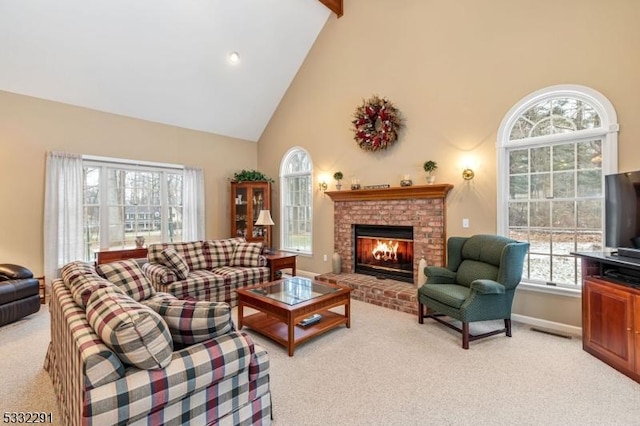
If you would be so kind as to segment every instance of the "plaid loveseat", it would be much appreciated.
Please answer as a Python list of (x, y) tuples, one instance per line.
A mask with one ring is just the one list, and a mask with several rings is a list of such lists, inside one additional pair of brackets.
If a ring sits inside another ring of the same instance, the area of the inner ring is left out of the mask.
[[(232, 322), (216, 336), (178, 349), (176, 342), (163, 368), (139, 368), (122, 361), (114, 349), (95, 332), (95, 311), (90, 311), (93, 302), (99, 299), (101, 294), (124, 299), (141, 287), (136, 283), (126, 288), (127, 294), (96, 274), (90, 264), (74, 267), (74, 276), (53, 281), (49, 307), (51, 315), (51, 340), (45, 360), (45, 368), (50, 374), (56, 393), (62, 425), (74, 425), (267, 425), (271, 424), (271, 399), (269, 385), (269, 363), (268, 354), (243, 333), (235, 331)], [(177, 300), (174, 296), (157, 292), (149, 297), (145, 301)], [(67, 279), (72, 279), (78, 285), (69, 285)], [(154, 334), (153, 330), (145, 330), (144, 335)], [(108, 309), (114, 311), (113, 301)]]
[[(267, 282), (270, 276), (266, 258), (261, 253), (263, 243), (247, 243), (244, 238), (223, 239), (191, 242), (150, 244), (148, 248), (148, 263), (143, 265), (143, 270), (157, 291), (169, 293), (179, 298), (195, 298), (200, 300), (223, 301), (234, 307), (237, 303), (236, 288)], [(182, 263), (182, 268), (167, 259), (168, 250), (177, 253), (178, 263)]]

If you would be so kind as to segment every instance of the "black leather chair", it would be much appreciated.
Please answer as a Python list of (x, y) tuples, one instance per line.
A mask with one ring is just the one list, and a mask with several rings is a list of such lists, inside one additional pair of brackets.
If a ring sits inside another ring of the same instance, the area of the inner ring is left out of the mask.
[(31, 314), (38, 312), (40, 308), (39, 283), (37, 279), (33, 278), (33, 274), (29, 269), (13, 264), (0, 264), (0, 326), (5, 325)]

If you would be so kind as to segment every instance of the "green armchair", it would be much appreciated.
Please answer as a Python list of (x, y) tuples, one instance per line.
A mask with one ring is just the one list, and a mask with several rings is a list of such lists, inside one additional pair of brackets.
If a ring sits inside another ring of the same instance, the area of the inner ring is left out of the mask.
[[(515, 290), (521, 278), (524, 260), (530, 243), (519, 242), (505, 237), (494, 235), (477, 235), (470, 237), (449, 237), (447, 248), (447, 268), (426, 266), (425, 271), (427, 282), (418, 289), (418, 323), (423, 324), (425, 318), (431, 318), (457, 331), (462, 333), (462, 347), (467, 350), (471, 341), (505, 332), (507, 337), (511, 337), (511, 308)], [(469, 322), (504, 319), (505, 328), (478, 335), (470, 335), (469, 330)], [(442, 315), (462, 321), (462, 329), (442, 319)], [(425, 305), (428, 309), (425, 315)]]

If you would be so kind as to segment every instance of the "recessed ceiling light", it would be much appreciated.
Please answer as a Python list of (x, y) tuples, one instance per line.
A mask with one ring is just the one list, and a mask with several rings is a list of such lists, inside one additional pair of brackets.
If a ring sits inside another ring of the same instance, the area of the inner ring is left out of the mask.
[(239, 62), (240, 56), (238, 52), (234, 51), (230, 53), (229, 53), (228, 57), (230, 62), (233, 63), (235, 63)]

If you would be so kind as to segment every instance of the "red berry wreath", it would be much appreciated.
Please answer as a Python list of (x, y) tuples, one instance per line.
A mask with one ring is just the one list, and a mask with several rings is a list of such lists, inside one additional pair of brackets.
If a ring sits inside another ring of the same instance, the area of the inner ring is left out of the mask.
[(402, 119), (398, 111), (392, 103), (385, 98), (381, 98), (375, 95), (365, 102), (355, 110), (353, 122), (354, 138), (361, 148), (370, 151), (375, 151), (386, 149), (394, 143), (397, 139), (399, 130), (402, 126)]

